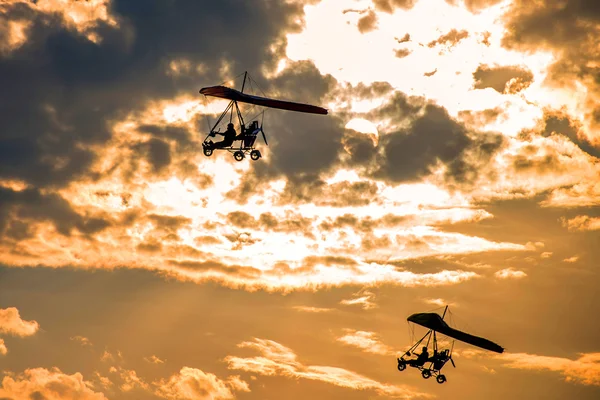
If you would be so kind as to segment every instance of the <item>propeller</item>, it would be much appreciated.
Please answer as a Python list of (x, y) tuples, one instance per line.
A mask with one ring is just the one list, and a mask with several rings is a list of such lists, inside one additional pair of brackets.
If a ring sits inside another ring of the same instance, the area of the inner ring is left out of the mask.
[(452, 357), (450, 357), (450, 360), (454, 368), (456, 368), (455, 362), (454, 361)]
[(268, 146), (268, 142), (267, 141), (266, 136), (262, 128), (262, 125), (260, 128), (261, 133), (266, 145)]

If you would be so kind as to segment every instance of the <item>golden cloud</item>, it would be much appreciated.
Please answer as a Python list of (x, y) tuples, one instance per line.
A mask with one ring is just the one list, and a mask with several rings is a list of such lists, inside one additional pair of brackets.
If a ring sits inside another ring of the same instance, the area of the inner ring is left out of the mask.
[(39, 330), (39, 324), (35, 321), (26, 321), (21, 318), (18, 309), (14, 307), (10, 307), (6, 309), (0, 309), (0, 333), (3, 333), (22, 337), (34, 335)]
[(527, 275), (525, 272), (517, 270), (516, 271), (513, 267), (504, 269), (498, 271), (494, 274), (496, 278), (503, 279), (520, 279), (526, 277)]
[(585, 215), (580, 215), (570, 219), (567, 219), (563, 217), (560, 219), (562, 226), (568, 229), (568, 231), (585, 231), (600, 230), (600, 218), (596, 217), (592, 217)]
[(588, 385), (600, 386), (600, 353), (582, 353), (578, 359), (574, 360), (558, 357), (543, 356), (524, 353), (509, 353), (497, 357), (507, 362), (505, 366), (510, 368), (519, 369), (547, 371), (559, 372), (564, 376), (566, 381)]
[(250, 348), (258, 351), (261, 356), (244, 358), (233, 356), (228, 356), (224, 359), (228, 364), (228, 369), (241, 370), (267, 376), (282, 376), (294, 379), (305, 379), (319, 381), (346, 388), (362, 391), (373, 391), (379, 395), (405, 399), (418, 398), (428, 398), (433, 396), (417, 391), (405, 385), (395, 385), (383, 383), (369, 378), (352, 371), (337, 367), (305, 365), (297, 360), (296, 354), (290, 349), (274, 341), (256, 338), (250, 342), (242, 342), (238, 346), (242, 348)]
[(178, 373), (173, 375), (167, 380), (163, 380), (153, 383), (158, 387), (155, 393), (161, 397), (172, 400), (221, 400), (234, 399), (234, 391), (250, 392), (249, 385), (238, 376), (229, 377), (227, 380), (222, 380), (211, 373), (206, 373), (199, 369), (187, 367), (183, 367)]
[(396, 353), (396, 351), (390, 347), (382, 343), (379, 339), (376, 333), (365, 331), (357, 331), (349, 329), (346, 329), (346, 334), (336, 339), (338, 341), (349, 346), (355, 347), (369, 353), (384, 355), (392, 355)]
[(6, 398), (25, 399), (41, 398), (49, 400), (108, 400), (103, 393), (94, 392), (84, 380), (82, 374), (78, 372), (71, 375), (64, 374), (57, 367), (50, 370), (43, 368), (34, 368), (32, 369), (26, 369), (23, 373), (16, 376), (5, 376), (2, 381), (2, 385), (0, 388), (0, 397)]

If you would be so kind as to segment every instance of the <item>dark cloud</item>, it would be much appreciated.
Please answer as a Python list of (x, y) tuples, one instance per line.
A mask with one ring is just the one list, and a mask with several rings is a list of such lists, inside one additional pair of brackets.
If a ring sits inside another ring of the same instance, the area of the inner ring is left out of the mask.
[(372, 139), (368, 136), (362, 133), (357, 132), (353, 130), (347, 130), (344, 135), (342, 142), (345, 150), (350, 156), (347, 162), (348, 166), (353, 166), (354, 167), (367, 164), (373, 158), (377, 151)]
[[(464, 0), (464, 4), (468, 10), (474, 13), (478, 13), (484, 9), (498, 4), (504, 0)], [(446, 2), (452, 5), (458, 5), (460, 1), (456, 0), (446, 0)]]
[(375, 30), (377, 26), (378, 21), (376, 13), (372, 10), (369, 10), (367, 14), (359, 19), (357, 26), (360, 33), (366, 33)]
[(282, 217), (275, 216), (271, 213), (263, 213), (257, 219), (245, 212), (241, 211), (228, 213), (227, 218), (234, 227), (245, 229), (260, 229), (269, 232), (299, 233), (309, 237), (313, 236), (311, 231), (313, 220), (296, 213), (288, 212)]
[(411, 38), (409, 33), (407, 33), (401, 38), (399, 38), (395, 37), (394, 39), (400, 44), (407, 42), (409, 42)]
[(411, 50), (405, 49), (399, 49), (394, 51), (395, 55), (398, 58), (404, 58), (411, 54), (412, 52)]
[(544, 137), (548, 137), (555, 134), (565, 136), (582, 150), (593, 157), (600, 158), (600, 148), (596, 147), (589, 142), (581, 130), (581, 123), (575, 119), (571, 118), (568, 113), (564, 110), (544, 109), (544, 114), (542, 118), (538, 123), (538, 127), (533, 130), (528, 130), (521, 133), (521, 138), (526, 141), (533, 135), (539, 134)]
[(446, 177), (449, 183), (462, 185), (472, 183), (478, 175), (478, 170), (504, 143), (501, 134), (470, 132), (465, 126), (452, 119), (444, 108), (431, 104), (425, 104), (422, 108), (412, 99), (399, 94), (389, 106), (382, 108), (386, 114), (395, 109), (401, 111), (392, 113), (394, 120), (400, 122), (404, 120), (403, 127), (393, 132), (381, 136), (379, 146), (383, 148), (383, 153), (379, 155), (374, 177), (399, 182), (416, 181), (429, 174), (440, 162), (446, 166)]
[(473, 74), (474, 81), (474, 88), (479, 89), (492, 88), (500, 93), (507, 94), (512, 94), (520, 92), (530, 86), (534, 78), (533, 73), (528, 69), (524, 67), (514, 66), (491, 66), (480, 64)]
[(376, 9), (390, 14), (394, 12), (396, 8), (407, 10), (412, 8), (416, 4), (417, 0), (373, 0), (373, 3)]
[(184, 261), (170, 260), (170, 264), (181, 269), (193, 272), (200, 272), (204, 273), (211, 272), (221, 275), (242, 278), (257, 278), (262, 275), (262, 271), (253, 267), (234, 265), (227, 265), (220, 262), (211, 260), (198, 262), (196, 261)]
[(447, 33), (441, 36), (437, 39), (428, 43), (427, 45), (430, 49), (438, 45), (448, 45), (448, 47), (453, 47), (457, 44), (462, 40), (469, 37), (469, 32), (465, 30), (460, 30), (452, 29)]
[(415, 221), (415, 215), (401, 215), (387, 214), (380, 218), (362, 217), (360, 218), (352, 214), (345, 214), (335, 218), (335, 219), (328, 218), (319, 225), (320, 229), (327, 231), (331, 231), (335, 229), (339, 229), (350, 228), (359, 231), (364, 234), (372, 234), (374, 229), (379, 228), (388, 228), (392, 227), (405, 226)]
[(489, 124), (497, 120), (503, 113), (503, 109), (497, 107), (493, 109), (486, 109), (481, 111), (477, 111), (467, 110), (459, 111), (458, 117), (467, 124), (476, 127), (481, 127), (485, 125)]
[[(270, 0), (257, 1), (250, 4), (232, 0), (218, 1), (180, 1), (176, 3), (153, 0), (142, 3), (129, 0), (114, 0), (110, 10), (119, 22), (117, 27), (98, 20), (95, 32), (102, 40), (95, 43), (65, 25), (60, 15), (41, 13), (25, 2), (3, 5), (4, 19), (31, 21), (27, 41), (19, 48), (0, 56), (0, 178), (21, 179), (39, 187), (65, 184), (86, 175), (96, 155), (91, 146), (105, 143), (111, 136), (111, 121), (119, 120), (126, 114), (145, 105), (148, 100), (169, 97), (182, 92), (196, 93), (199, 76), (194, 72), (173, 77), (166, 73), (168, 62), (173, 59), (185, 59), (194, 65), (200, 63), (206, 66), (203, 78), (210, 82), (220, 82), (219, 69), (223, 62), (229, 63), (232, 70), (260, 70), (261, 65), (274, 65), (284, 50), (286, 32), (299, 31), (302, 5)], [(157, 173), (171, 162), (165, 142), (150, 141), (146, 153)], [(187, 140), (184, 135), (174, 140)], [(154, 132), (163, 135), (175, 132)]]
[(57, 194), (46, 194), (36, 189), (27, 189), (20, 191), (14, 191), (0, 186), (0, 237), (4, 236), (19, 240), (33, 235), (34, 225), (39, 222), (50, 222), (61, 235), (70, 236), (74, 230), (88, 236), (101, 231), (111, 225), (112, 221), (107, 215), (103, 217), (82, 215), (76, 212), (66, 200)]
[[(502, 40), (502, 45), (507, 48), (521, 51), (531, 51), (550, 50), (554, 52), (557, 60), (550, 66), (547, 82), (555, 85), (571, 87), (575, 91), (574, 80), (576, 79), (586, 85), (590, 91), (597, 97), (600, 92), (599, 68), (597, 61), (600, 57), (600, 49), (598, 45), (598, 27), (600, 23), (600, 3), (592, 0), (574, 0), (566, 2), (533, 2), (526, 0), (515, 0), (504, 17), (506, 28), (506, 33)], [(596, 127), (600, 120), (594, 112), (598, 107), (597, 100), (590, 99), (588, 118)]]
[(491, 44), (489, 40), (491, 36), (491, 33), (488, 31), (487, 31), (482, 34), (482, 39), (481, 43), (489, 47)]

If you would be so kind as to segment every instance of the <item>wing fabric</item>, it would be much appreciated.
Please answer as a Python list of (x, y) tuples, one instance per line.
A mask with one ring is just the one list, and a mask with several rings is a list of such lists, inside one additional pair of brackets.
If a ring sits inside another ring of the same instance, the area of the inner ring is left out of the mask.
[(234, 89), (222, 86), (214, 86), (210, 87), (201, 88), (200, 93), (209, 96), (217, 97), (266, 107), (293, 111), (300, 112), (327, 115), (328, 111), (324, 108), (312, 105), (268, 98), (251, 95), (243, 93)]
[(501, 346), (487, 339), (472, 335), (452, 328), (436, 313), (419, 313), (411, 315), (406, 319), (409, 321), (458, 340), (484, 349), (499, 353), (502, 353), (504, 350)]

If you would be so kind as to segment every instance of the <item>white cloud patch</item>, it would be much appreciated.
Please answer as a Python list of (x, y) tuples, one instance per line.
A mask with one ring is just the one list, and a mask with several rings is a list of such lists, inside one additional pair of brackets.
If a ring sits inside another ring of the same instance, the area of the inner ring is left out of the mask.
[(220, 379), (212, 373), (206, 373), (199, 369), (187, 367), (183, 367), (178, 373), (173, 375), (167, 380), (165, 379), (152, 383), (157, 386), (155, 394), (161, 397), (171, 400), (227, 400), (235, 398), (234, 391), (249, 392), (250, 390), (249, 385), (238, 376), (233, 376), (224, 381)]
[(508, 353), (497, 357), (506, 362), (504, 365), (509, 368), (530, 370), (549, 371), (557, 372), (562, 374), (567, 382), (570, 382), (588, 385), (600, 386), (600, 353), (592, 353), (580, 354), (579, 358), (574, 360), (558, 357), (543, 356), (524, 353)]
[(82, 336), (77, 335), (77, 336), (70, 337), (70, 340), (75, 341), (79, 343), (83, 346), (93, 346), (93, 345), (89, 338)]
[(309, 306), (295, 306), (292, 308), (298, 311), (312, 313), (325, 313), (333, 311), (333, 309), (329, 308), (325, 308)]
[(255, 349), (261, 354), (258, 356), (245, 358), (233, 356), (228, 356), (224, 359), (228, 364), (229, 369), (239, 370), (269, 376), (283, 376), (293, 379), (306, 379), (319, 381), (346, 388), (362, 391), (370, 391), (382, 396), (411, 399), (412, 398), (428, 398), (433, 396), (418, 391), (408, 386), (388, 384), (371, 379), (352, 371), (337, 367), (305, 365), (298, 360), (296, 354), (290, 349), (279, 343), (269, 340), (256, 338), (252, 341), (239, 343), (238, 347)]
[(592, 217), (585, 215), (580, 215), (570, 219), (567, 219), (563, 217), (560, 219), (562, 226), (566, 228), (571, 232), (600, 230), (600, 218), (596, 217)]
[(565, 259), (563, 259), (563, 262), (570, 263), (575, 263), (579, 260), (579, 256), (573, 256)]
[(355, 297), (348, 299), (340, 300), (340, 304), (344, 305), (348, 305), (352, 306), (353, 305), (360, 306), (362, 309), (367, 310), (372, 309), (377, 307), (377, 304), (373, 301), (375, 297), (374, 293), (367, 290), (362, 290), (352, 295)]
[(8, 334), (22, 337), (34, 335), (39, 330), (39, 324), (35, 321), (27, 321), (22, 319), (17, 308), (13, 307), (10, 307), (5, 309), (0, 309), (0, 333)]
[(373, 332), (363, 331), (358, 331), (347, 329), (345, 335), (337, 338), (337, 341), (349, 346), (355, 347), (369, 353), (384, 355), (392, 355), (396, 353), (395, 350), (381, 342), (377, 334)]
[(501, 279), (520, 279), (526, 277), (527, 275), (525, 272), (517, 270), (516, 271), (513, 267), (504, 269), (498, 271), (494, 274), (496, 278)]
[(26, 369), (23, 373), (16, 376), (5, 376), (2, 381), (2, 385), (0, 388), (0, 397), (14, 399), (33, 399), (56, 400), (108, 400), (103, 393), (93, 391), (90, 387), (84, 380), (82, 374), (78, 372), (71, 375), (65, 374), (57, 368), (53, 368), (49, 370), (44, 368), (34, 368), (32, 369)]
[(165, 360), (160, 359), (160, 358), (155, 355), (153, 355), (149, 357), (145, 357), (144, 360), (149, 363), (156, 364), (164, 364)]

